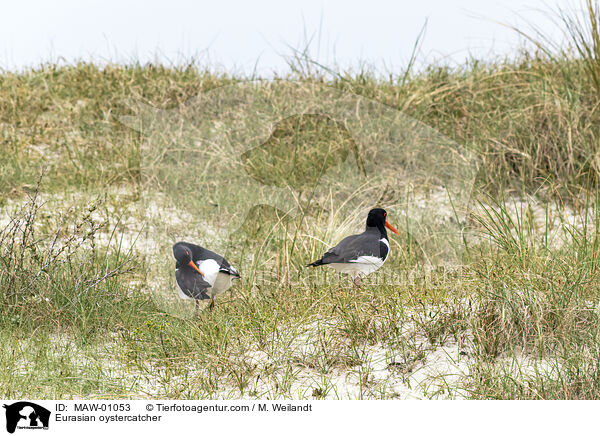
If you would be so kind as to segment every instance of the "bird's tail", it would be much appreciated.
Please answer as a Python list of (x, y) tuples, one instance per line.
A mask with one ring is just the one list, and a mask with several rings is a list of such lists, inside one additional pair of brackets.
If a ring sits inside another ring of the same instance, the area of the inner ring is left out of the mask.
[(307, 263), (306, 267), (314, 267), (323, 265), (322, 259), (320, 259), (316, 261), (308, 264)]

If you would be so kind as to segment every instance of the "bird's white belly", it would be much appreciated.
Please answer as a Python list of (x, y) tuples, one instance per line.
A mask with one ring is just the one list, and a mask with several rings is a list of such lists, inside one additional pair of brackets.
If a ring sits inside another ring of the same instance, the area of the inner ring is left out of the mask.
[(208, 259), (206, 260), (199, 261), (195, 264), (197, 264), (198, 268), (202, 273), (205, 281), (209, 283), (211, 287), (214, 286), (220, 268), (218, 263), (212, 259)]
[(375, 271), (381, 267), (385, 260), (374, 256), (359, 256), (358, 258), (347, 263), (335, 263), (326, 265), (334, 269), (338, 272), (348, 274), (353, 278), (359, 276), (363, 277)]
[(231, 287), (233, 280), (233, 276), (222, 272), (218, 272), (217, 277), (212, 287), (209, 291), (213, 296), (220, 294)]

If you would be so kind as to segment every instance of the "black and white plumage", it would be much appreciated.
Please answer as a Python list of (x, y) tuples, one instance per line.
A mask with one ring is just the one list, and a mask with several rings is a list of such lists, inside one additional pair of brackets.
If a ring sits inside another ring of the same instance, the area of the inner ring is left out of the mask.
[(399, 235), (399, 232), (387, 222), (387, 212), (377, 207), (369, 212), (366, 223), (366, 229), (363, 233), (346, 237), (338, 244), (330, 249), (318, 260), (308, 265), (314, 267), (324, 265), (328, 266), (342, 273), (349, 274), (354, 281), (355, 285), (359, 287), (361, 278), (375, 271), (381, 267), (389, 255), (390, 249), (386, 228)]
[(175, 275), (180, 297), (184, 299), (193, 299), (196, 303), (196, 311), (198, 313), (199, 301), (210, 299), (209, 310), (214, 306), (214, 298), (229, 288), (235, 279), (241, 278), (239, 272), (222, 256), (200, 246), (185, 242), (178, 242), (173, 247), (173, 254), (176, 260), (176, 266)]

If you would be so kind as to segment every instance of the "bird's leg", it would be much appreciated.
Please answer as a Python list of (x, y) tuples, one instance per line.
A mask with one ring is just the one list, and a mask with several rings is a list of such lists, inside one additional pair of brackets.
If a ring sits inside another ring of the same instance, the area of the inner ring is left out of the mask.
[(357, 275), (354, 279), (354, 284), (356, 289), (360, 289), (361, 279), (360, 275)]
[(195, 316), (198, 317), (199, 315), (199, 300), (195, 300)]
[(213, 310), (215, 304), (214, 299), (214, 297), (212, 297), (209, 305), (209, 310), (212, 311), (212, 308)]

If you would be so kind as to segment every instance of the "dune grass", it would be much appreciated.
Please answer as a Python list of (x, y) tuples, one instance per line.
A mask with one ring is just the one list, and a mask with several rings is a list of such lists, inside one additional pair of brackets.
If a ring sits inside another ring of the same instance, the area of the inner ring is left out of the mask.
[[(458, 268), (431, 268), (421, 245), (404, 225), (401, 198), (390, 179), (375, 189), (352, 185), (321, 190), (313, 175), (352, 160), (356, 174), (368, 171), (373, 155), (365, 152), (336, 120), (311, 114), (286, 119), (273, 126), (268, 141), (236, 156), (220, 143), (214, 143), (193, 159), (188, 157), (195, 144), (177, 143), (163, 155), (169, 167), (153, 166), (144, 152), (145, 134), (125, 126), (120, 117), (134, 114), (127, 102), (134, 100), (168, 111), (177, 111), (200, 93), (257, 79), (214, 74), (195, 65), (172, 67), (153, 65), (46, 65), (31, 70), (0, 73), (0, 262), (0, 364), (0, 396), (7, 398), (434, 398), (589, 399), (600, 397), (600, 296), (598, 216), (598, 107), (596, 31), (592, 25), (592, 40), (582, 31), (573, 34), (578, 57), (569, 52), (521, 52), (512, 59), (471, 63), (458, 68), (433, 66), (421, 73), (382, 77), (370, 72), (307, 75), (297, 70), (284, 79), (306, 84), (320, 83), (382, 103), (414, 119), (477, 155), (479, 164), (470, 211), (459, 224), (464, 232)], [(357, 291), (348, 280), (327, 270), (308, 270), (303, 267), (341, 237), (359, 231), (370, 206), (384, 205), (403, 235), (391, 238), (392, 258)], [(170, 247), (178, 239), (188, 239), (222, 252), (240, 269), (243, 279), (217, 301), (216, 309), (193, 318), (193, 307), (177, 300)], [(234, 177), (217, 196), (209, 180), (225, 161), (251, 181), (292, 192), (295, 213), (269, 206)], [(197, 183), (207, 187), (199, 196), (183, 174), (187, 162), (199, 168)], [(233, 216), (226, 204), (252, 205), (245, 219)], [(429, 199), (430, 186), (418, 194)]]

